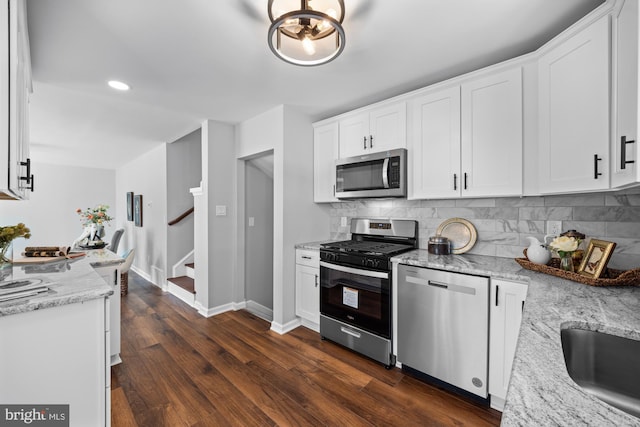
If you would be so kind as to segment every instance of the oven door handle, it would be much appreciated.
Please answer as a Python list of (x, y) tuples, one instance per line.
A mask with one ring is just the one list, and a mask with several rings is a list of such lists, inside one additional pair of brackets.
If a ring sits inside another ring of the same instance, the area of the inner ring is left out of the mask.
[(360, 269), (344, 266), (332, 264), (322, 261), (321, 261), (319, 266), (334, 270), (352, 274), (357, 275), (376, 278), (387, 279), (389, 278), (389, 272), (383, 272), (366, 270)]

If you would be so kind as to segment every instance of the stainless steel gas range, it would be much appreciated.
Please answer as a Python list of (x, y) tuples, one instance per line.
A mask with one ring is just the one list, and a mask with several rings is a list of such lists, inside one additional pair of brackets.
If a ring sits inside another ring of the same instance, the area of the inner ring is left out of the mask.
[(392, 351), (391, 298), (392, 272), (390, 259), (394, 256), (416, 248), (418, 240), (418, 222), (413, 220), (372, 219), (354, 218), (351, 222), (351, 240), (322, 244), (320, 251), (320, 333), (323, 339), (328, 339), (367, 356), (382, 363), (389, 368), (396, 364)]

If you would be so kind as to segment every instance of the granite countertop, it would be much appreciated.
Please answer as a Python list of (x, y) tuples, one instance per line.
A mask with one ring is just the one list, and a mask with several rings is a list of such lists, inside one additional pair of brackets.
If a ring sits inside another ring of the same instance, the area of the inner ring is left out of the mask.
[(304, 243), (300, 243), (295, 245), (295, 249), (317, 250), (319, 250), (321, 244), (328, 243), (335, 241), (336, 240), (328, 240), (324, 241), (320, 241)]
[(425, 250), (415, 250), (393, 258), (394, 262), (457, 272), (528, 282), (528, 291), (506, 404), (502, 417), (502, 426), (556, 425), (561, 426), (586, 425), (609, 426), (640, 426), (640, 419), (627, 414), (587, 393), (570, 378), (566, 370), (559, 331), (566, 326), (605, 332), (624, 337), (640, 340), (640, 287), (593, 287), (524, 269), (512, 259), (467, 254), (461, 255), (438, 256), (430, 254)]
[(106, 284), (102, 278), (95, 272), (94, 267), (99, 266), (112, 265), (123, 262), (122, 258), (106, 250), (87, 251), (86, 257), (71, 259), (65, 259), (44, 264), (18, 265), (0, 270), (0, 280), (13, 280), (29, 278), (42, 279), (45, 283), (50, 283), (48, 291), (32, 297), (17, 299), (12, 301), (0, 302), (0, 317), (36, 310), (107, 297), (114, 292), (112, 287)]

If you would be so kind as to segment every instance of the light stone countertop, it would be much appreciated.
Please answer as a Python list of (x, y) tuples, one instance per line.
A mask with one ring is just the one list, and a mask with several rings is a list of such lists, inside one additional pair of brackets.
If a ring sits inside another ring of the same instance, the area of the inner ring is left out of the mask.
[(28, 278), (38, 278), (50, 283), (49, 290), (33, 297), (22, 298), (10, 301), (0, 302), (0, 316), (12, 315), (26, 312), (107, 297), (113, 293), (113, 288), (105, 283), (103, 279), (95, 272), (94, 267), (118, 264), (125, 260), (109, 251), (104, 249), (87, 251), (84, 257), (41, 264), (18, 265), (0, 270), (0, 280), (12, 280)]
[(300, 243), (295, 245), (295, 249), (316, 250), (320, 250), (320, 245), (325, 243), (329, 243), (334, 241), (336, 240), (327, 240), (325, 241), (318, 241), (314, 242)]
[(587, 393), (570, 378), (566, 370), (559, 331), (564, 327), (575, 327), (605, 332), (615, 335), (640, 340), (640, 287), (593, 287), (524, 269), (512, 259), (467, 254), (461, 255), (438, 256), (430, 254), (425, 250), (416, 250), (394, 257), (392, 261), (405, 264), (518, 281), (528, 282), (528, 291), (506, 404), (502, 417), (502, 426), (640, 426), (640, 420), (610, 405)]

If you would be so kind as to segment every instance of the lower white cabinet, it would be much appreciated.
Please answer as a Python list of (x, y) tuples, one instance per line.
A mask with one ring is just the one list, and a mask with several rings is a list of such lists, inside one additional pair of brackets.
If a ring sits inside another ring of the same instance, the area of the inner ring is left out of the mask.
[(73, 427), (96, 426), (110, 426), (110, 378), (108, 324), (108, 298), (97, 299), (0, 317), (0, 402), (5, 405), (36, 405), (69, 404), (69, 425)]
[(522, 313), (527, 292), (528, 284), (497, 279), (491, 279), (490, 294), (489, 372), (489, 393), (491, 397), (491, 406), (499, 410), (503, 409), (507, 392), (521, 323)]
[(296, 294), (295, 298), (296, 302), (296, 315), (300, 317), (304, 326), (313, 330), (319, 332), (320, 308), (320, 287), (319, 251), (300, 249), (296, 251)]
[(114, 293), (109, 297), (110, 305), (110, 321), (108, 326), (110, 334), (110, 365), (115, 365), (122, 362), (120, 355), (121, 343), (121, 297), (120, 284), (121, 280), (120, 275), (120, 264), (107, 266), (97, 266), (93, 268), (113, 290)]

